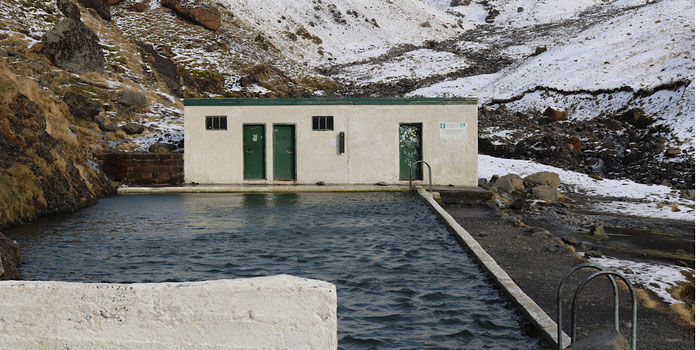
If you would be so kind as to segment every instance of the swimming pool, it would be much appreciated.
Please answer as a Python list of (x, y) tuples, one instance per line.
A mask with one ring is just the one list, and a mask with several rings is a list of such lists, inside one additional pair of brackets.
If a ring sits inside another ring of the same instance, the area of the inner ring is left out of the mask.
[(411, 193), (372, 193), (185, 194), (124, 195), (103, 199), (96, 205), (73, 214), (53, 217), (7, 231), (8, 235), (19, 242), (29, 263), (20, 268), (25, 279), (91, 282), (144, 282), (189, 281), (285, 274), (329, 281), (337, 285), (339, 348), (346, 349), (389, 348), (397, 349), (442, 348), (540, 349), (537, 339), (523, 335), (518, 314), (421, 199)]

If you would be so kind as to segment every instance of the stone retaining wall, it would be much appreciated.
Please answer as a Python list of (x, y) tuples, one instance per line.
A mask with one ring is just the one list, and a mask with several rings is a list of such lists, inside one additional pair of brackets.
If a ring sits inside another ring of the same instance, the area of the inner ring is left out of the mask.
[(293, 349), (337, 349), (337, 298), (335, 285), (327, 282), (284, 275), (243, 279), (177, 283), (152, 283), (118, 284), (26, 281), (0, 281), (0, 349)]
[(121, 152), (117, 153), (104, 153), (96, 155), (96, 159), (109, 178), (116, 181), (132, 184), (165, 185), (166, 184), (181, 184), (184, 180), (184, 162), (182, 153), (132, 153)]

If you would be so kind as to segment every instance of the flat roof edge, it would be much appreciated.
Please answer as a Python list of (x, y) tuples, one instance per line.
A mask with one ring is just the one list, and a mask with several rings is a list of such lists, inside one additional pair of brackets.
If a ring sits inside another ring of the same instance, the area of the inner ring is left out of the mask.
[(462, 104), (473, 105), (478, 103), (478, 98), (474, 97), (455, 97), (451, 98), (291, 98), (269, 99), (229, 98), (218, 98), (184, 99), (184, 106), (272, 106), (295, 105), (453, 105)]

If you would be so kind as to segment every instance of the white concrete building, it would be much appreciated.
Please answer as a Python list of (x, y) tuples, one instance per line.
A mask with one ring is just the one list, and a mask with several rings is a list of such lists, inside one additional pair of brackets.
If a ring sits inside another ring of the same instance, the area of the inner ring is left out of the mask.
[(373, 184), (379, 182), (390, 184), (407, 184), (411, 174), (427, 183), (429, 173), (422, 167), (417, 167), (413, 164), (420, 159), (432, 165), (433, 184), (475, 187), (477, 183), (477, 100), (473, 98), (415, 98), (407, 99), (344, 98), (340, 99), (185, 99), (185, 144), (184, 165), (185, 181), (203, 184), (312, 184), (322, 181), (328, 184)]

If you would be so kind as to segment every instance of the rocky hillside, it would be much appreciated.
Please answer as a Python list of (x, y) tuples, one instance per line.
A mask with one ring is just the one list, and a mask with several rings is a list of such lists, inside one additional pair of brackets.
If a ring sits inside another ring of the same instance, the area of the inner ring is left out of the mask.
[(516, 2), (501, 0), (273, 0), (59, 0), (1, 0), (0, 5), (0, 124), (0, 228), (41, 214), (76, 209), (113, 189), (92, 160), (94, 153), (105, 150), (182, 151), (182, 97), (437, 96), (479, 96), (481, 101), (480, 150), (484, 154), (530, 159), (589, 174), (685, 188), (694, 187), (694, 3), (687, 0), (525, 0)]

